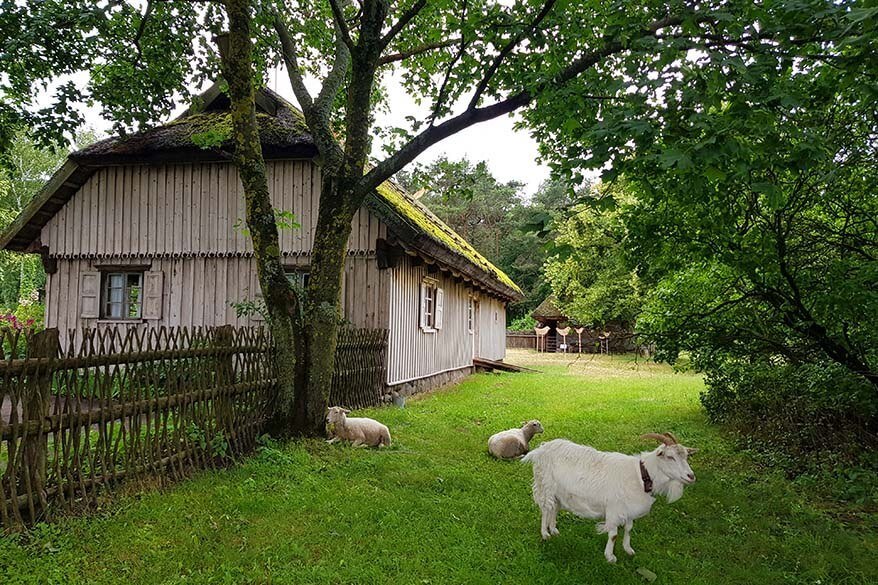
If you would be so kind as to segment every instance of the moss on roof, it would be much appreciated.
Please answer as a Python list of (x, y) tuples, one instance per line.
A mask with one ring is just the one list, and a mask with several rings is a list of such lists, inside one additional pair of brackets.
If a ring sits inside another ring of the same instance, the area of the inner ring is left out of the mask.
[(535, 319), (568, 319), (557, 306), (557, 299), (554, 295), (550, 295), (543, 300), (534, 310), (531, 315)]
[(456, 253), (519, 294), (523, 294), (522, 290), (505, 273), (490, 262), (457, 233), (434, 214), (426, 207), (406, 194), (401, 188), (388, 181), (377, 188), (378, 194), (401, 216), (415, 225), (418, 230), (448, 249)]
[[(122, 137), (112, 137), (95, 143), (71, 155), (72, 159), (80, 159), (115, 155), (134, 156), (153, 152), (203, 148), (210, 146), (232, 148), (232, 127), (231, 114), (227, 111), (206, 111), (181, 118), (160, 126)], [(287, 147), (299, 144), (311, 144), (311, 138), (301, 112), (284, 107), (279, 109), (276, 117), (259, 111), (256, 118), (263, 147)]]

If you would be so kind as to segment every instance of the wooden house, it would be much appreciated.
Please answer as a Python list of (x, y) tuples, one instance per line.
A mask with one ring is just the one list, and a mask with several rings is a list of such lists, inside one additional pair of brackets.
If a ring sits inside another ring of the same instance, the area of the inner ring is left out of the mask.
[[(131, 135), (103, 140), (73, 154), (2, 236), (1, 245), (8, 250), (41, 254), (47, 274), (45, 326), (58, 328), (65, 339), (70, 331), (106, 327), (253, 325), (260, 316), (238, 316), (232, 304), (255, 300), (259, 294), (251, 242), (244, 230), (244, 203), (237, 168), (214, 149), (198, 147), (209, 137), (230, 136), (229, 100), (215, 85), (184, 115), (168, 124)], [(424, 206), (389, 181), (368, 197), (353, 221), (344, 278), (343, 311), (352, 326), (389, 329), (387, 386), (407, 391), (452, 380), (471, 371), (474, 356), (499, 361), (505, 356), (505, 303), (521, 298), (520, 288)], [(258, 120), (274, 208), (294, 214), (298, 227), (281, 230), (282, 253), (291, 279), (306, 282), (319, 198), (320, 166), (315, 162), (316, 150), (299, 110), (268, 89), (258, 91)]]

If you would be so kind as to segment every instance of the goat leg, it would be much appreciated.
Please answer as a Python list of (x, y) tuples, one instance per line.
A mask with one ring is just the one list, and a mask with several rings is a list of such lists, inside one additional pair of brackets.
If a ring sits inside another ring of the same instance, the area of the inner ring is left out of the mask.
[(633, 521), (628, 520), (625, 525), (625, 533), (623, 539), (623, 548), (628, 555), (632, 556), (636, 553), (630, 544), (631, 533), (633, 526)]
[(614, 553), (614, 548), (618, 530), (618, 526), (614, 524), (613, 525), (607, 524), (606, 527), (608, 536), (608, 540), (605, 549), (605, 557), (609, 563), (615, 563), (617, 559)]

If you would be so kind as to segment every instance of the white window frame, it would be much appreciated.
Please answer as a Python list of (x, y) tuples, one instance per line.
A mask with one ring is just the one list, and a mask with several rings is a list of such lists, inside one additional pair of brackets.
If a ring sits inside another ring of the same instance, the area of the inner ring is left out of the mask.
[(430, 277), (426, 277), (421, 281), (420, 290), (420, 310), (419, 321), (421, 330), (427, 333), (435, 333), (442, 328), (443, 323), (444, 303), (444, 290), (440, 288), (438, 280)]

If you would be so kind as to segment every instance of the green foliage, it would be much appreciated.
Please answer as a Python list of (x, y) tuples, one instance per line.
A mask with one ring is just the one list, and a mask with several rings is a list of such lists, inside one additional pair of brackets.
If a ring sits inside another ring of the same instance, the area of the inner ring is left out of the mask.
[[(65, 159), (68, 151), (56, 146), (51, 149), (39, 148), (31, 137), (23, 132), (16, 132), (14, 141), (5, 153), (4, 163), (0, 168), (0, 230), (13, 221)], [(33, 306), (39, 299), (39, 290), (45, 287), (46, 278), (40, 259), (37, 255), (0, 251), (0, 310), (19, 313), (17, 307), (22, 306), (22, 314), (27, 316), (21, 322), (33, 318), (42, 321), (42, 312), (38, 316), (36, 309), (30, 310), (24, 307)], [(92, 132), (82, 132), (77, 137), (77, 144), (92, 142), (95, 136)]]
[[(232, 469), (204, 472), (178, 485), (123, 499), (93, 514), (39, 526), (29, 534), (0, 537), (0, 582), (11, 585), (46, 583), (84, 584), (139, 583), (393, 583), (526, 583), (537, 585), (568, 583), (632, 584), (644, 581), (635, 571), (646, 566), (663, 584), (776, 583), (812, 585), (816, 582), (862, 585), (878, 580), (878, 529), (872, 516), (853, 503), (830, 504), (812, 485), (808, 489), (758, 465), (704, 417), (697, 398), (703, 386), (698, 376), (674, 374), (667, 366), (617, 357), (598, 356), (571, 364), (570, 355), (535, 360), (522, 351), (512, 358), (545, 373), (475, 376), (449, 391), (409, 400), (405, 409), (372, 409), (356, 414), (376, 418), (390, 426), (395, 446), (381, 451), (326, 444), (321, 440), (261, 441), (258, 453)], [(563, 513), (559, 518), (560, 535), (544, 544), (539, 537), (539, 517), (530, 492), (531, 471), (526, 465), (491, 460), (484, 447), (490, 434), (536, 416), (547, 429), (534, 443), (562, 437), (604, 449), (633, 453), (651, 446), (637, 439), (642, 432), (667, 429), (701, 451), (690, 460), (699, 480), (672, 506), (659, 501), (648, 517), (636, 522), (632, 542), (638, 556), (608, 566), (601, 554), (607, 536), (595, 533), (594, 522)]]
[(230, 305), (235, 311), (238, 318), (250, 317), (254, 315), (259, 315), (264, 319), (268, 319), (268, 313), (267, 308), (263, 299), (259, 298), (254, 300), (250, 299), (237, 302), (231, 302)]
[(560, 223), (554, 241), (555, 254), (545, 263), (545, 274), (558, 300), (558, 306), (573, 322), (596, 327), (611, 322), (633, 323), (639, 315), (643, 302), (643, 287), (627, 253), (624, 240), (626, 234), (618, 204), (626, 200), (620, 185), (614, 189), (596, 188), (584, 198), (584, 202), (573, 208), (566, 219)]
[(227, 126), (221, 126), (212, 128), (199, 132), (193, 133), (190, 138), (195, 145), (202, 149), (210, 149), (219, 147), (228, 140), (231, 133), (231, 128)]
[(526, 314), (511, 320), (507, 324), (507, 330), (516, 331), (531, 331), (537, 324), (536, 320), (528, 314)]
[(507, 313), (510, 320), (525, 319), (550, 291), (542, 273), (542, 266), (548, 256), (547, 247), (552, 238), (553, 222), (573, 201), (573, 190), (559, 182), (548, 181), (540, 187), (531, 199), (525, 199), (521, 192), (523, 185), (517, 182), (501, 183), (491, 174), (486, 162), (473, 163), (466, 159), (456, 161), (440, 158), (428, 165), (415, 167), (412, 171), (398, 174), (397, 180), (411, 193), (421, 193), (421, 201), (432, 211), (508, 275), (525, 292), (525, 300), (511, 305)]

